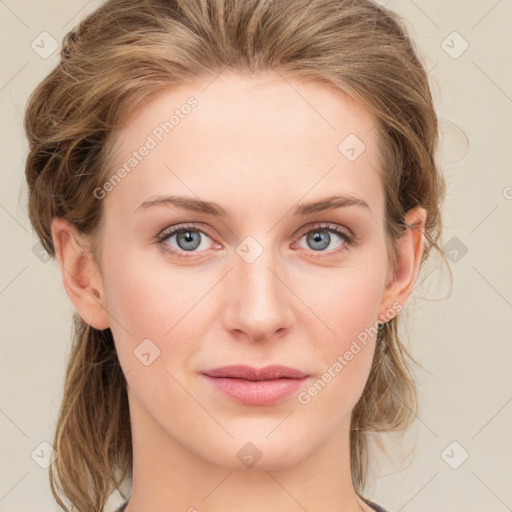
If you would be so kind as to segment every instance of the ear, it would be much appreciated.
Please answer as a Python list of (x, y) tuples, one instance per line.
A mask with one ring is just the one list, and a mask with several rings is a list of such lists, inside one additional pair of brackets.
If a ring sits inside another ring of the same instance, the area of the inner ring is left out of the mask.
[[(407, 302), (415, 286), (420, 263), (424, 248), (424, 233), (426, 218), (426, 210), (418, 206), (412, 209), (407, 212), (405, 221), (408, 227), (405, 230), (401, 238), (397, 241), (397, 255), (396, 268), (389, 271), (387, 284), (383, 296), (379, 313), (379, 320), (385, 322), (391, 319), (389, 315), (389, 311), (399, 311)], [(401, 306), (397, 310), (397, 304)]]
[(63, 284), (67, 294), (81, 318), (88, 324), (97, 329), (102, 330), (110, 326), (109, 318), (105, 307), (101, 276), (99, 269), (83, 237), (73, 225), (64, 219), (54, 217), (51, 227), (51, 231), (56, 255), (60, 268)]

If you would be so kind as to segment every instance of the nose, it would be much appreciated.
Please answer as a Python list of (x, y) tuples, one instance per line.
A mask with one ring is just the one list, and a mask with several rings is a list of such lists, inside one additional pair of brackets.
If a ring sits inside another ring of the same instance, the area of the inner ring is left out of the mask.
[(266, 249), (255, 261), (249, 262), (236, 255), (235, 266), (227, 277), (228, 281), (226, 290), (224, 319), (225, 327), (239, 337), (245, 337), (252, 341), (263, 341), (288, 332), (294, 319), (291, 303), (293, 296), (286, 273), (276, 260), (270, 249)]

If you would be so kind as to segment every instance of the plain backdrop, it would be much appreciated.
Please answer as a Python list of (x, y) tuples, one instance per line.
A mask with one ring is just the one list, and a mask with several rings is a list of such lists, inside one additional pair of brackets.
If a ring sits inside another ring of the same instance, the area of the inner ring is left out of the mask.
[[(512, 58), (512, 0), (389, 0), (383, 3), (403, 16), (428, 70), (439, 115), (442, 139), (438, 157), (449, 187), (444, 207), (443, 247), (455, 280), (450, 294), (448, 272), (436, 256), (421, 272), (414, 295), (407, 306), (408, 319), (404, 324), (403, 340), (423, 368), (415, 368), (421, 410), (406, 436), (380, 435), (388, 448), (388, 455), (373, 448), (370, 486), (366, 494), (393, 512), (512, 511), (512, 444), (510, 440), (512, 417), (512, 187)], [(0, 0), (0, 39), (2, 62), (0, 70), (1, 150), (0, 223), (2, 235), (0, 277), (1, 328), (0, 381), (0, 512), (58, 511), (50, 491), (45, 461), (51, 448), (70, 343), (72, 307), (62, 287), (57, 263), (42, 256), (26, 215), (26, 187), (23, 174), (27, 151), (22, 120), (28, 95), (57, 63), (62, 37), (101, 2), (89, 0)], [(121, 500), (114, 494), (106, 510), (112, 510)], [(59, 45), (50, 55), (52, 39)]]

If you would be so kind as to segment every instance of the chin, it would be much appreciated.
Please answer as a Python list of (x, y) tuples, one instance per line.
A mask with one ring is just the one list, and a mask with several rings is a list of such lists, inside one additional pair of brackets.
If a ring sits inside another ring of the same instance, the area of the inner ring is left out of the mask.
[[(230, 431), (235, 437), (231, 439), (225, 439), (224, 442), (212, 441), (210, 446), (214, 447), (214, 452), (204, 455), (210, 462), (230, 470), (274, 471), (287, 469), (307, 457), (314, 447), (306, 438), (302, 440), (291, 438), (289, 432), (283, 431), (280, 436), (277, 431), (272, 432), (276, 427), (277, 423), (273, 420), (271, 429), (260, 430), (257, 433), (253, 427), (254, 436), (249, 433), (239, 436)], [(270, 437), (264, 438), (271, 432)]]

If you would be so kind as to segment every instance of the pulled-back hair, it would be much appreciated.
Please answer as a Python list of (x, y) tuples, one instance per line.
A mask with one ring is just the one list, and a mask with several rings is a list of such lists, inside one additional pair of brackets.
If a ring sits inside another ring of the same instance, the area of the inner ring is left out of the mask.
[[(25, 172), (29, 191), (28, 213), (32, 224), (46, 252), (55, 257), (50, 221), (57, 216), (68, 220), (81, 232), (95, 238), (103, 217), (103, 204), (93, 192), (113, 174), (111, 160), (116, 132), (128, 115), (162, 90), (203, 77), (214, 77), (226, 69), (253, 76), (272, 70), (286, 77), (316, 80), (342, 90), (364, 106), (374, 118), (379, 135), (379, 170), (385, 192), (385, 224), (387, 248), (391, 264), (396, 265), (395, 241), (403, 234), (406, 211), (420, 205), (428, 211), (423, 235), (427, 241), (420, 264), (424, 262), (433, 246), (443, 255), (438, 244), (441, 236), (441, 207), (446, 185), (434, 159), (438, 140), (438, 125), (427, 73), (400, 17), (370, 0), (108, 0), (65, 36), (59, 63), (32, 93), (26, 110), (25, 127), (30, 146)], [(49, 468), (51, 490), (60, 506), (67, 511), (60, 493), (80, 512), (102, 511), (108, 498), (131, 474), (133, 459), (126, 381), (121, 369), (110, 329), (99, 331), (74, 314), (74, 338), (66, 373), (64, 393), (53, 444), (58, 456)], [(368, 461), (368, 432), (402, 431), (413, 421), (418, 409), (416, 389), (409, 364), (415, 362), (398, 337), (398, 315), (379, 330), (371, 371), (362, 395), (351, 414), (351, 464), (353, 484), (359, 493), (365, 488)]]

